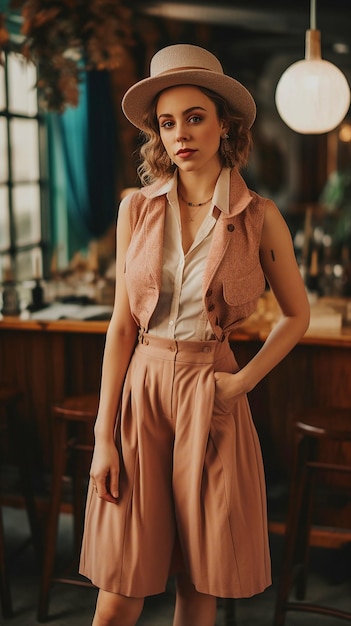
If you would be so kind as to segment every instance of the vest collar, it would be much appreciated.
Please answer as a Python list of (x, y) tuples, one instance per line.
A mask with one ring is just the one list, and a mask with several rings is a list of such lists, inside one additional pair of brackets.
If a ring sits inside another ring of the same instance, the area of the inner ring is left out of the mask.
[[(233, 168), (230, 173), (230, 185), (231, 187), (229, 195), (230, 203), (228, 210), (228, 214), (226, 211), (221, 211), (224, 218), (230, 218), (242, 212), (247, 206), (251, 200), (252, 196), (244, 180), (236, 168)], [(165, 196), (171, 187), (171, 183), (170, 179), (161, 179), (141, 189), (142, 194), (148, 199)]]

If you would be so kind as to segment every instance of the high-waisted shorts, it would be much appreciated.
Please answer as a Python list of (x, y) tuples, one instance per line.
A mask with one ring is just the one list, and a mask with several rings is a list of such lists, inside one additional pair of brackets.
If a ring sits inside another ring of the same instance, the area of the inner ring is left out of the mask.
[(116, 429), (116, 443), (120, 457), (120, 496), (116, 504), (99, 499), (90, 483), (87, 497), (85, 527), (81, 554), (80, 571), (101, 589), (128, 596), (143, 597), (163, 592), (170, 572), (179, 569), (186, 572), (199, 592), (219, 597), (247, 597), (263, 591), (271, 582), (266, 509), (265, 481), (260, 446), (251, 415), (246, 395), (240, 395), (227, 404), (216, 397), (214, 371), (236, 373), (238, 366), (228, 342), (207, 341), (199, 342), (162, 339), (143, 334), (140, 338), (127, 371)]

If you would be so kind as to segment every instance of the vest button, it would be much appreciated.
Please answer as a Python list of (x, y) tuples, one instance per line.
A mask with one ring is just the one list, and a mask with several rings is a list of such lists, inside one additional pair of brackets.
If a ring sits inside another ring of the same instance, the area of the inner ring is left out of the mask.
[(227, 230), (230, 232), (232, 232), (236, 229), (235, 228), (234, 224), (230, 224), (227, 226)]
[(209, 288), (206, 293), (206, 297), (210, 297), (212, 295), (213, 291), (211, 288)]
[(215, 305), (213, 303), (208, 306), (208, 311), (211, 312), (215, 309)]

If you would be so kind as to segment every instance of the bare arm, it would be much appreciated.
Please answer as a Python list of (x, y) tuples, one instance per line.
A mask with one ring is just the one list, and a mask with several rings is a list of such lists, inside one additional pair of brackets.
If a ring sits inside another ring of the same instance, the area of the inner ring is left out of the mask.
[(119, 212), (117, 227), (116, 286), (114, 309), (107, 333), (103, 360), (99, 407), (95, 427), (95, 445), (90, 474), (97, 487), (99, 496), (109, 501), (115, 501), (118, 495), (119, 457), (114, 441), (114, 428), (124, 379), (135, 345), (138, 329), (136, 324), (131, 315), (125, 281), (124, 269), (126, 252), (130, 241), (130, 228), (128, 214), (127, 203), (122, 201)]
[(307, 330), (309, 322), (309, 305), (304, 285), (297, 265), (290, 233), (285, 221), (273, 202), (267, 201), (265, 216), (260, 248), (260, 256), (263, 269), (272, 290), (282, 311), (282, 317), (270, 333), (262, 347), (254, 357), (235, 375), (229, 375), (230, 379), (221, 373), (215, 375), (217, 388), (222, 397), (228, 399), (238, 394), (248, 392), (287, 355)]

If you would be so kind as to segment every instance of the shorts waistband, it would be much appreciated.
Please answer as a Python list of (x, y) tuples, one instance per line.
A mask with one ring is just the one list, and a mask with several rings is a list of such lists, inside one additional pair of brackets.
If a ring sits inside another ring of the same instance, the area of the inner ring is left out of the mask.
[(210, 363), (224, 357), (231, 349), (228, 341), (220, 342), (216, 340), (203, 341), (177, 340), (157, 337), (146, 333), (140, 332), (138, 340), (138, 350), (142, 353), (168, 360), (174, 360), (186, 362), (195, 362)]

